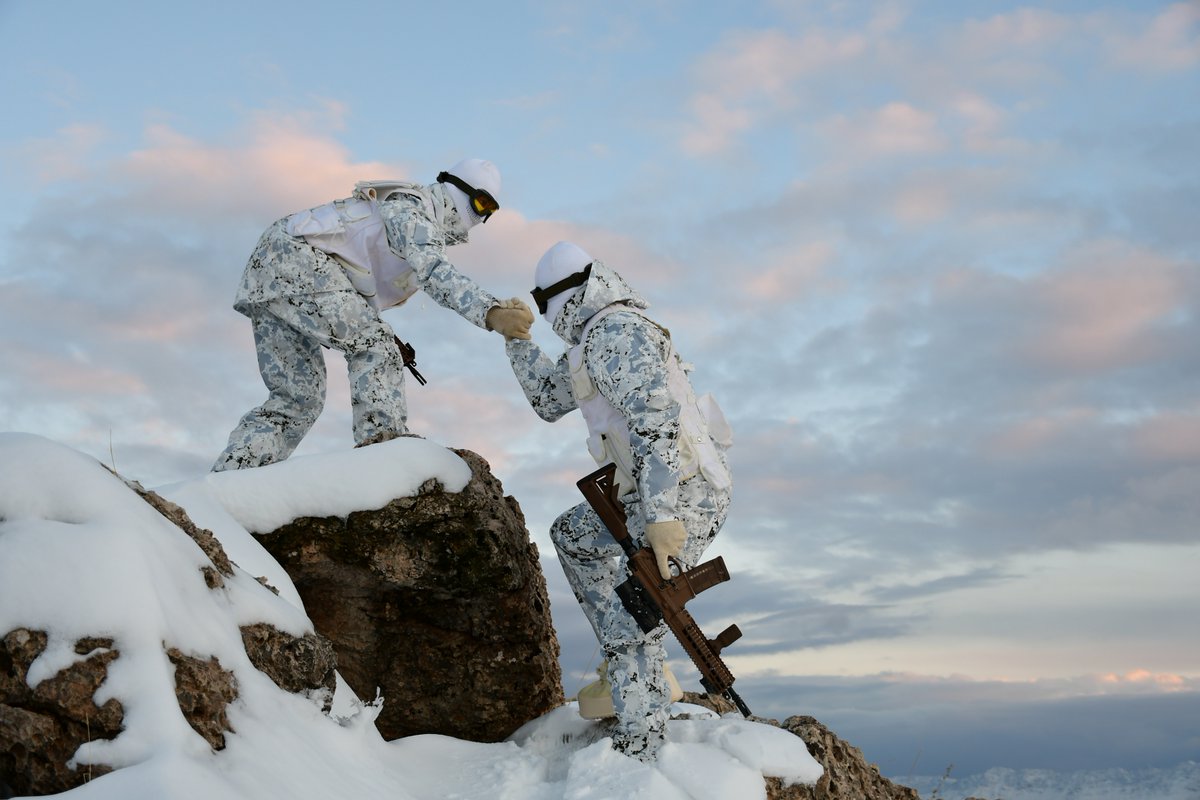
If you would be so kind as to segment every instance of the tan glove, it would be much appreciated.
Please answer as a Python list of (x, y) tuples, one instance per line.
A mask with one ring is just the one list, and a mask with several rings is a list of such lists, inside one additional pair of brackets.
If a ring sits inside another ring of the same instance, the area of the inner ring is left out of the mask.
[(677, 520), (650, 523), (646, 525), (645, 538), (648, 544), (654, 552), (661, 577), (665, 580), (669, 580), (671, 576), (668, 557), (681, 558), (683, 547), (687, 538), (687, 532), (682, 522)]
[(534, 320), (533, 312), (520, 298), (513, 298), (500, 301), (487, 312), (485, 320), (487, 328), (503, 335), (506, 341), (513, 339), (531, 339), (530, 328)]

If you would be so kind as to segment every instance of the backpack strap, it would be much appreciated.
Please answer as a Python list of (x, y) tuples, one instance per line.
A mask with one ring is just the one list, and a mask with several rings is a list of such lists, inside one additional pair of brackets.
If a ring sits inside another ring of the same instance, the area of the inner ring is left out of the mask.
[(416, 183), (391, 179), (384, 180), (362, 181), (355, 183), (353, 194), (356, 197), (374, 204), (383, 201), (396, 199), (402, 195), (412, 197), (422, 202), (427, 213), (439, 223), (443, 223), (443, 215), (441, 209), (430, 197), (426, 187)]

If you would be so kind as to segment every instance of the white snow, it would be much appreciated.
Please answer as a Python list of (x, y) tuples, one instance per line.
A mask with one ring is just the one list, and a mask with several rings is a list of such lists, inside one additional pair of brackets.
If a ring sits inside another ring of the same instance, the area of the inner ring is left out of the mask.
[[(65, 795), (96, 800), (289, 797), (294, 800), (462, 798), (540, 800), (563, 798), (747, 799), (765, 797), (764, 774), (795, 783), (814, 783), (822, 772), (799, 738), (774, 727), (683, 705), (692, 718), (671, 721), (668, 743), (656, 765), (648, 766), (614, 752), (598, 725), (581, 719), (569, 704), (525, 725), (504, 743), (480, 744), (432, 734), (385, 742), (372, 724), (381, 706), (355, 699), (341, 682), (332, 715), (324, 715), (314, 700), (283, 692), (248, 662), (238, 627), (261, 621), (298, 635), (313, 630), (288, 576), (249, 533), (267, 531), (300, 516), (344, 516), (354, 510), (377, 508), (435, 478), (451, 491), (460, 491), (470, 471), (454, 453), (428, 441), (407, 438), (344, 453), (298, 458), (260, 469), (210, 475), (158, 490), (217, 536), (238, 568), (222, 590), (208, 590), (199, 568), (208, 562), (198, 546), (95, 460), (36, 435), (0, 433), (0, 635), (19, 627), (47, 631), (50, 643), (29, 672), (31, 686), (80, 658), (72, 646), (82, 636), (110, 636), (121, 656), (113, 661), (95, 701), (119, 698), (125, 709), (125, 729), (113, 740), (84, 744), (74, 757), (81, 770), (101, 762), (119, 768)], [(163, 645), (203, 658), (214, 656), (237, 678), (239, 697), (230, 707), (226, 749), (216, 753), (186, 724), (174, 697), (172, 668)], [(254, 579), (263, 575), (282, 593), (278, 597)]]
[(423, 439), (407, 437), (383, 445), (321, 455), (295, 458), (254, 470), (209, 473), (199, 481), (213, 498), (244, 528), (252, 533), (266, 533), (301, 516), (345, 516), (354, 511), (381, 508), (393, 499), (414, 494), (423, 482), (431, 478), (437, 479), (447, 491), (460, 492), (470, 479), (470, 468), (456, 454), (437, 444)]

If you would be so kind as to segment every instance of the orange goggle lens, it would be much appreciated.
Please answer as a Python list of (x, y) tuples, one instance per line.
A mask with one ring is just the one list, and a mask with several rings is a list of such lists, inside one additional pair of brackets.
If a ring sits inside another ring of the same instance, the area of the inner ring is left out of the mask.
[(484, 190), (475, 190), (475, 193), (470, 196), (470, 198), (473, 210), (479, 215), (485, 217), (494, 213), (499, 209), (499, 205), (492, 195)]

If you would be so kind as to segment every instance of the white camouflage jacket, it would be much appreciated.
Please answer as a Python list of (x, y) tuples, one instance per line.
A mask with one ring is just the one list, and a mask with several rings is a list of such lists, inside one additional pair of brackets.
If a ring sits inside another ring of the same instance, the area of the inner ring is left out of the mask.
[[(446, 247), (466, 240), (466, 229), (459, 219), (452, 201), (440, 185), (426, 188), (429, 203), (412, 196), (402, 195), (379, 203), (389, 248), (412, 267), (414, 281), (436, 302), (458, 313), (479, 327), (486, 328), (486, 313), (499, 301), (455, 267), (446, 257)], [(283, 297), (315, 293), (345, 286), (342, 280), (331, 280), (331, 275), (343, 271), (337, 261), (298, 238), (286, 234), (284, 218), (273, 225), (262, 238), (247, 264), (234, 304), (235, 309), (245, 314), (252, 306)], [(440, 205), (442, 221), (438, 221), (430, 212), (431, 203)]]
[[(666, 358), (678, 358), (664, 329), (637, 312), (616, 310), (609, 312), (586, 331), (582, 361), (595, 387), (624, 417), (629, 429), (633, 477), (643, 504), (646, 522), (679, 519), (681, 408), (668, 387)], [(567, 352), (553, 362), (534, 341), (515, 339), (508, 341), (505, 347), (515, 374), (531, 406), (541, 418), (553, 422), (578, 407), (573, 390)], [(587, 282), (564, 306), (553, 326), (557, 334), (570, 345), (578, 345), (589, 320), (596, 313), (618, 303), (634, 309), (646, 309), (647, 303), (613, 270), (596, 259)]]

